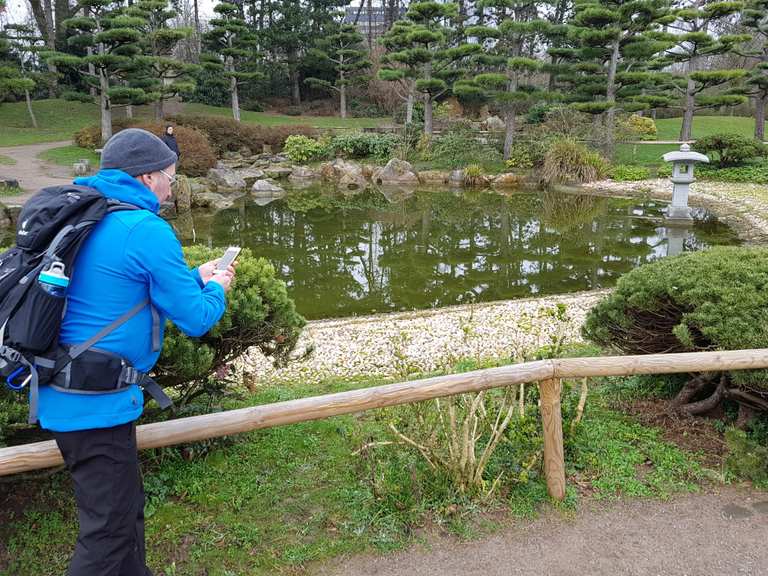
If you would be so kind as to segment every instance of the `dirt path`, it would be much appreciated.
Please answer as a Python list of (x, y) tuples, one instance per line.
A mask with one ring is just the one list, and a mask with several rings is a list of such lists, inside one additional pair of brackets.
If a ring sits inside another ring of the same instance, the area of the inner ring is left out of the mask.
[(0, 155), (7, 156), (16, 160), (16, 165), (0, 165), (0, 176), (18, 180), (24, 192), (20, 195), (3, 197), (2, 202), (8, 206), (20, 206), (35, 192), (44, 187), (71, 183), (72, 179), (71, 171), (68, 167), (51, 164), (37, 158), (41, 152), (54, 148), (70, 145), (71, 141), (60, 141), (28, 145), (7, 147), (0, 147)]
[(668, 502), (636, 500), (607, 505), (595, 505), (578, 513), (572, 521), (551, 512), (530, 523), (522, 522), (482, 540), (464, 542), (448, 538), (435, 539), (429, 545), (390, 555), (356, 557), (316, 568), (312, 573), (321, 576), (509, 576), (515, 575), (558, 576), (643, 576), (768, 575), (768, 493), (739, 488), (728, 487), (704, 494), (680, 496)]

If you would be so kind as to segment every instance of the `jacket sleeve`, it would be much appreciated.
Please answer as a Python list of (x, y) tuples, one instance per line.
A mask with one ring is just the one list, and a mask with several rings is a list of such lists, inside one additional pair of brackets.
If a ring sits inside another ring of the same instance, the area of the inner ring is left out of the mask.
[(223, 287), (215, 282), (208, 282), (205, 286), (200, 285), (199, 274), (196, 269), (190, 270), (184, 260), (181, 245), (169, 225), (158, 217), (147, 217), (132, 230), (126, 257), (129, 267), (147, 281), (149, 288), (149, 295), (152, 303), (182, 331), (189, 336), (196, 337), (204, 335), (219, 321), (226, 308), (226, 299)]

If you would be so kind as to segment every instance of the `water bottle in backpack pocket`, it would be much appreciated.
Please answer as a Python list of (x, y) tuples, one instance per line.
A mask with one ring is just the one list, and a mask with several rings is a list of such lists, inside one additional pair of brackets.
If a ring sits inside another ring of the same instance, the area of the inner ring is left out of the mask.
[(36, 281), (29, 289), (28, 294), (8, 323), (8, 334), (11, 340), (22, 349), (38, 354), (43, 353), (51, 349), (56, 342), (66, 302), (66, 292), (70, 279), (66, 276), (64, 263), (55, 260), (46, 268), (40, 272)]

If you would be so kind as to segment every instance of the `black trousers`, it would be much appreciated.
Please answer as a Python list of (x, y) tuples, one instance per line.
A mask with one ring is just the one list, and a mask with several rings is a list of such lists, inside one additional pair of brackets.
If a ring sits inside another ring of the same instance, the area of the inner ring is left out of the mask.
[(79, 532), (74, 553), (67, 576), (152, 576), (145, 562), (144, 515), (144, 492), (137, 451), (135, 421), (111, 428), (59, 433), (53, 434), (73, 480), (79, 520)]

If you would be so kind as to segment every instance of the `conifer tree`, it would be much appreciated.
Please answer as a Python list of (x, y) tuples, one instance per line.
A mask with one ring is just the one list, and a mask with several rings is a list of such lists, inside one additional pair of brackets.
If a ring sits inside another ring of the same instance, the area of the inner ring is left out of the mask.
[(31, 68), (44, 44), (43, 39), (36, 34), (32, 27), (22, 24), (8, 24), (0, 35), (0, 103), (8, 94), (19, 95), (24, 95), (28, 113), (33, 127), (38, 128), (37, 120), (32, 107), (30, 92), (35, 89), (36, 83)]
[(141, 53), (140, 41), (142, 36), (140, 28), (146, 24), (143, 18), (125, 14), (121, 2), (113, 0), (81, 0), (80, 6), (88, 9), (88, 15), (69, 19), (64, 22), (68, 29), (77, 33), (69, 38), (70, 45), (89, 51), (89, 55), (82, 57), (71, 54), (56, 52), (47, 52), (46, 60), (57, 67), (75, 68), (96, 90), (100, 100), (102, 142), (106, 142), (112, 135), (112, 110), (114, 106), (121, 105), (143, 104), (153, 99), (143, 88), (120, 85), (130, 77), (135, 65), (134, 59)]
[(305, 82), (323, 88), (335, 91), (339, 94), (341, 118), (347, 118), (347, 87), (367, 69), (372, 65), (367, 56), (367, 52), (362, 45), (363, 38), (354, 25), (342, 25), (337, 31), (319, 40), (312, 53), (320, 60), (329, 61), (337, 76), (334, 82), (312, 77), (306, 79)]
[(204, 40), (209, 52), (201, 56), (202, 65), (210, 70), (222, 72), (228, 78), (232, 112), (235, 120), (240, 122), (240, 110), (238, 86), (246, 82), (250, 82), (262, 76), (259, 72), (249, 71), (248, 67), (254, 59), (257, 40), (254, 34), (250, 32), (240, 13), (240, 8), (234, 4), (223, 2), (215, 6), (214, 10), (219, 16), (209, 22), (212, 28), (205, 36)]
[[(747, 97), (728, 88), (748, 74), (744, 69), (703, 69), (708, 57), (732, 53), (750, 37), (742, 35), (717, 35), (715, 31), (716, 25), (738, 13), (744, 6), (740, 2), (701, 0), (684, 0), (673, 11), (674, 21), (666, 25), (672, 32), (654, 34), (655, 38), (668, 42), (670, 46), (654, 64), (658, 66), (676, 65), (685, 67), (685, 72), (680, 75), (674, 87), (682, 98), (683, 118), (680, 134), (680, 140), (686, 141), (691, 139), (693, 120), (696, 111), (702, 109), (737, 105), (746, 101)], [(714, 95), (711, 91), (714, 87), (722, 91)]]
[(753, 98), (755, 103), (755, 138), (761, 141), (765, 140), (766, 107), (768, 107), (768, 0), (751, 0), (743, 10), (741, 24), (747, 29), (756, 45), (753, 49), (744, 51), (743, 54), (757, 60), (756, 65), (750, 71), (746, 82), (747, 86), (745, 93)]

